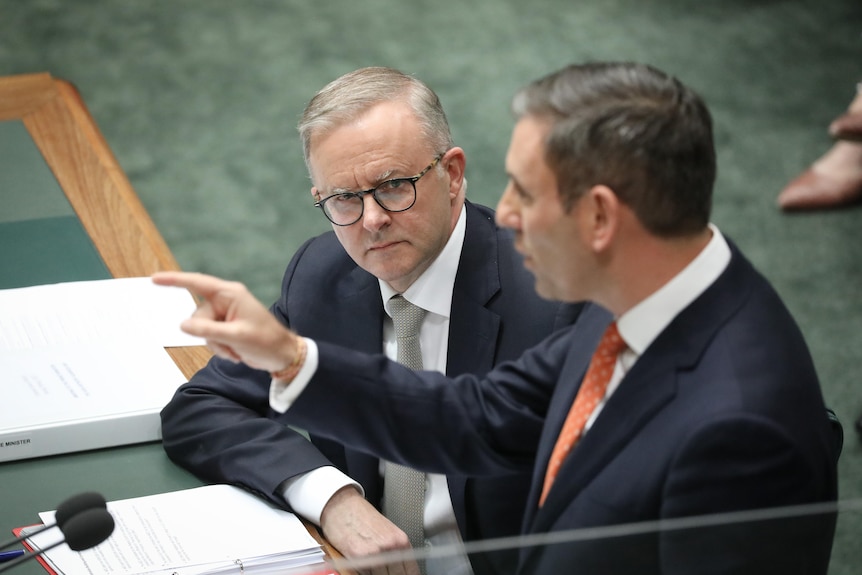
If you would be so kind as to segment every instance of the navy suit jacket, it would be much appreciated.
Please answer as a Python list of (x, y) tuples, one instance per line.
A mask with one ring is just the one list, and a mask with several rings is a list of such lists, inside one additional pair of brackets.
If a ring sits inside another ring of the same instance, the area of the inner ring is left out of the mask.
[[(312, 437), (314, 444), (284, 425), (268, 406), (269, 374), (216, 358), (179, 389), (162, 413), (162, 431), (165, 450), (172, 460), (207, 481), (238, 484), (283, 507), (278, 487), (285, 479), (332, 463), (363, 485), (368, 500), (379, 507), (383, 491), (378, 458), (344, 446), (337, 434), (329, 440)], [(510, 233), (495, 227), (492, 210), (467, 202), (465, 239), (454, 286), (448, 349), (447, 374), (485, 373), (498, 363), (518, 357), (524, 349), (539, 342), (555, 328), (572, 324), (580, 308), (541, 300), (535, 295), (533, 277), (524, 269), (519, 255), (514, 251)], [(293, 257), (284, 276), (281, 298), (271, 307), (276, 317), (304, 336), (367, 353), (381, 354), (384, 313), (378, 280), (352, 262), (331, 231), (306, 242)], [(529, 469), (522, 469), (476, 479), (458, 474), (448, 476), (450, 496), (461, 533), (465, 540), (483, 539), (517, 534), (530, 482)], [(512, 571), (515, 563), (511, 555), (499, 554), (477, 557), (473, 567), (477, 574)]]
[[(522, 527), (525, 535), (836, 500), (837, 494), (836, 453), (814, 367), (802, 334), (775, 292), (733, 245), (731, 261), (719, 279), (681, 313), (663, 331), (627, 373), (588, 432), (565, 461), (542, 508), (538, 501), (549, 456), (602, 332), (612, 319), (607, 311), (595, 305), (585, 308), (574, 327), (559, 331), (515, 361), (501, 365), (483, 378), (463, 376), (451, 381), (431, 372), (410, 373), (381, 357), (360, 357), (321, 343), (319, 371), (287, 413), (289, 420), (312, 429), (323, 410), (339, 422), (328, 431), (348, 437), (354, 446), (428, 470), (473, 474), (532, 468), (533, 479)], [(828, 515), (639, 534), (564, 544), (524, 548), (521, 557), (521, 573), (683, 574), (700, 573), (826, 573), (835, 517)], [(391, 435), (376, 422), (392, 417), (394, 427), (409, 419), (418, 428), (437, 428), (432, 440), (408, 434)]]

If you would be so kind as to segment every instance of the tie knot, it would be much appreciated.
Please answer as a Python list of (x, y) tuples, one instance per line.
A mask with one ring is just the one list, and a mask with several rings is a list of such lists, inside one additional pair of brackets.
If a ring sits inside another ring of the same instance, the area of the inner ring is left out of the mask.
[(605, 359), (616, 358), (622, 351), (626, 349), (627, 345), (620, 335), (618, 329), (616, 322), (614, 320), (606, 329), (595, 352), (595, 356)]
[(400, 295), (395, 295), (390, 300), (390, 308), (392, 315), (397, 339), (413, 337), (419, 333), (421, 323), (427, 311), (408, 301)]

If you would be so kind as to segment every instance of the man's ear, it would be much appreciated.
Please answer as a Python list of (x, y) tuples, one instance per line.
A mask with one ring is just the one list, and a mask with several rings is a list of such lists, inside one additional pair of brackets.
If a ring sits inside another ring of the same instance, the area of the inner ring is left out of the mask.
[(465, 152), (459, 147), (454, 147), (446, 152), (442, 161), (450, 179), (450, 195), (453, 199), (460, 193), (463, 188), (463, 182), (465, 174), (466, 160)]
[(310, 192), (315, 201), (319, 201), (320, 197), (319, 191), (315, 187), (311, 187)]
[(620, 200), (612, 189), (604, 185), (595, 185), (587, 191), (586, 222), (590, 235), (590, 245), (595, 252), (605, 252), (613, 242), (618, 232), (620, 224), (621, 206)]

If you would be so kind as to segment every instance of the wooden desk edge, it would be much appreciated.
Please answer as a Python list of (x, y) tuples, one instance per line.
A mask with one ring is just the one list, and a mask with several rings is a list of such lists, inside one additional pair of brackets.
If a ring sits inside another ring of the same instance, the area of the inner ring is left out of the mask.
[[(113, 277), (148, 276), (156, 271), (181, 269), (121, 168), (75, 86), (67, 81), (53, 78), (47, 73), (0, 77), (0, 121), (21, 119), (58, 181)], [(207, 363), (212, 354), (206, 347), (167, 348), (169, 354), (188, 379)], [(309, 532), (322, 546), (329, 557), (341, 557), (340, 553), (324, 539), (317, 527), (305, 520), (301, 520)], [(121, 242), (115, 242), (118, 232), (139, 234)]]

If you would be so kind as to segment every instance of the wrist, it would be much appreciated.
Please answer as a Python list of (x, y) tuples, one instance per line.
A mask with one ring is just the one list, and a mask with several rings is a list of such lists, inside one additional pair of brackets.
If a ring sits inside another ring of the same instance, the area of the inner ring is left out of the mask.
[(307, 343), (303, 337), (295, 336), (295, 351), (292, 361), (285, 368), (276, 371), (270, 372), (272, 379), (278, 380), (284, 382), (289, 382), (294, 379), (304, 365), (307, 354)]
[(330, 498), (324, 506), (320, 515), (320, 527), (324, 529), (328, 519), (333, 518), (333, 513), (337, 518), (339, 510), (344, 508), (354, 502), (353, 505), (357, 503), (361, 505), (367, 504), (361, 491), (355, 485), (345, 485), (335, 492)]

